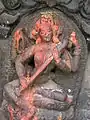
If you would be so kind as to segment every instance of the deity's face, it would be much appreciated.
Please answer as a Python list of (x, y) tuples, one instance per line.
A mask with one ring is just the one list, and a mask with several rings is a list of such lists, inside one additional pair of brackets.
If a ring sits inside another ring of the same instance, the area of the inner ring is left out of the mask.
[(52, 40), (52, 34), (53, 36), (52, 31), (50, 26), (41, 26), (40, 37), (41, 35), (42, 40), (46, 41), (47, 42), (48, 42)]
[(41, 16), (41, 26), (40, 35), (42, 39), (43, 40), (47, 42), (51, 41), (52, 40), (52, 36), (53, 32), (52, 34), (51, 24), (52, 20), (50, 16)]

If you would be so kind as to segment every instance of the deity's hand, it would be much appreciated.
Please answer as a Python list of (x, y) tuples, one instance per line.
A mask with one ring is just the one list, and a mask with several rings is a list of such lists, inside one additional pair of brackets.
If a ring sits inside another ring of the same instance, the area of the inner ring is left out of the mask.
[(56, 46), (57, 50), (61, 53), (61, 52), (62, 48), (61, 50), (62, 44), (60, 41)]
[(21, 84), (20, 88), (20, 92), (21, 92), (26, 88), (28, 87), (28, 83), (30, 79), (30, 77), (24, 77), (20, 79), (20, 84)]
[(60, 63), (61, 59), (60, 56), (61, 52), (59, 51), (58, 51), (56, 43), (55, 45), (54, 43), (52, 51), (53, 57), (56, 63), (56, 64)]
[(53, 42), (56, 43), (56, 44), (60, 42), (58, 38), (55, 36), (53, 36)]

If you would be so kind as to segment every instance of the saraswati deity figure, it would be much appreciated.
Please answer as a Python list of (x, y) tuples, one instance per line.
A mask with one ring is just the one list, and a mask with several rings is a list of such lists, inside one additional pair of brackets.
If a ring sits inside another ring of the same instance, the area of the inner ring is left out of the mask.
[[(58, 88), (57, 82), (53, 81), (56, 79), (54, 73), (57, 67), (60, 71), (73, 72), (77, 71), (80, 58), (80, 53), (81, 51), (80, 46), (76, 37), (76, 33), (73, 31), (69, 34), (68, 30), (64, 30), (66, 29), (61, 30), (60, 20), (56, 17), (58, 16), (55, 12), (47, 11), (45, 12), (41, 12), (40, 18), (37, 20), (31, 32), (31, 38), (29, 39), (30, 38), (25, 38), (25, 32), (23, 28), (18, 29), (15, 33), (13, 39), (13, 47), (17, 53), (16, 57), (15, 62), (16, 71), (18, 76), (18, 79), (11, 82), (5, 85), (5, 90), (7, 91), (8, 95), (12, 100), (14, 102), (14, 106), (13, 108), (12, 104), (8, 106), (8, 109), (10, 113), (10, 120), (14, 120), (14, 115), (16, 115), (15, 119), (24, 120), (38, 120), (40, 119), (38, 114), (40, 110), (45, 109), (51, 110), (55, 110), (59, 112), (62, 111), (69, 109), (73, 101), (73, 96), (71, 97), (62, 89)], [(25, 40), (27, 39), (27, 41), (35, 41), (35, 43), (34, 44), (27, 47), (25, 47)], [(70, 52), (70, 48), (71, 50), (72, 46), (74, 46), (73, 55)], [(20, 48), (20, 39), (23, 46), (21, 50)], [(58, 114), (57, 120), (62, 119)]]

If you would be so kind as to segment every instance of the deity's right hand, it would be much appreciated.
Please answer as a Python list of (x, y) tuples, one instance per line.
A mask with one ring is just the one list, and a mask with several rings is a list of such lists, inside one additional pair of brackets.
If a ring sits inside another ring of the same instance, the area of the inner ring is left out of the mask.
[[(27, 77), (22, 77), (20, 80), (20, 92), (21, 92), (26, 88), (28, 87), (28, 81), (30, 80), (27, 80)], [(28, 77), (28, 79), (29, 79), (29, 78)]]
[(57, 48), (55, 44), (53, 46), (52, 53), (54, 60), (56, 64), (60, 63), (61, 59), (60, 57), (60, 53)]

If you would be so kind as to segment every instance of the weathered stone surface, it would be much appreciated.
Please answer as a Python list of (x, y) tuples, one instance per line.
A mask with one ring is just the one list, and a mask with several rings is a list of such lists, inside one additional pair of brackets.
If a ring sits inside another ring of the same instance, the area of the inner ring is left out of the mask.
[(17, 18), (18, 20), (19, 14), (19, 13), (14, 16), (11, 15), (4, 12), (4, 14), (3, 12), (0, 16), (0, 24), (4, 24), (9, 25), (14, 23), (15, 21), (16, 23)]
[(70, 109), (65, 111), (66, 112), (52, 110), (42, 109), (39, 110), (37, 114), (37, 115), (39, 119), (40, 120), (57, 120), (62, 114), (62, 119), (65, 120), (73, 120), (74, 114), (74, 109), (71, 105)]
[(0, 110), (0, 120), (7, 120), (2, 110)]
[(0, 15), (4, 12), (5, 8), (1, 1), (0, 2)]
[(36, 4), (36, 2), (32, 0), (22, 0), (24, 6), (34, 7)]
[(4, 12), (4, 8), (1, 8), (0, 11), (0, 15)]
[(84, 4), (82, 8), (81, 7), (81, 11), (80, 11), (82, 16), (87, 19), (90, 19), (90, 0), (86, 0), (86, 2), (84, 2)]
[(55, 3), (59, 4), (62, 3), (60, 4), (64, 3), (62, 4), (67, 4), (71, 2), (73, 0), (53, 0), (50, 2), (50, 0), (34, 0), (37, 2), (42, 2), (40, 3), (44, 2), (48, 3), (49, 1), (51, 4)]
[(72, 0), (71, 2), (63, 6), (67, 7), (67, 9), (71, 12), (77, 12), (79, 9), (79, 0)]
[(84, 7), (84, 9), (86, 13), (86, 14), (90, 14), (90, 0), (86, 0)]
[(80, 92), (79, 100), (77, 106), (76, 120), (86, 120), (90, 119), (90, 105), (87, 103), (90, 101), (88, 97), (88, 93), (86, 93), (90, 91), (90, 89), (86, 90), (87, 89), (82, 89), (81, 94)]
[(49, 0), (34, 0), (37, 2), (41, 3), (45, 3), (50, 7), (52, 7), (56, 5), (56, 0), (51, 0), (53, 1)]
[[(18, 85), (19, 87), (19, 80), (14, 80), (14, 81), (5, 85), (4, 88), (6, 96), (5, 95), (6, 100), (14, 100), (15, 103), (17, 100), (16, 89)], [(13, 83), (13, 84), (12, 85), (12, 83)], [(19, 93), (19, 90), (18, 91)]]
[(82, 21), (82, 27), (83, 31), (89, 35), (90, 35), (90, 24), (89, 24), (84, 21)]
[(21, 0), (4, 0), (2, 1), (5, 7), (6, 8), (10, 10), (12, 10), (18, 8), (21, 4)]
[(81, 7), (83, 4), (83, 0), (57, 0), (57, 5), (60, 6), (64, 6), (64, 9), (67, 8), (69, 12), (78, 12), (80, 6)]
[(0, 10), (5, 8), (2, 2), (1, 1), (1, 0), (0, 1)]
[(76, 120), (90, 120), (90, 103), (89, 105), (90, 101), (90, 52), (88, 55), (87, 67), (86, 68), (84, 80), (83, 82), (81, 91), (79, 97), (77, 104), (77, 105)]
[[(64, 8), (64, 10), (62, 6), (62, 8), (59, 7), (57, 8), (63, 11), (64, 11), (65, 15), (66, 13), (68, 17), (69, 16), (72, 20), (73, 18), (73, 20), (77, 25), (82, 32), (88, 34), (90, 37), (90, 24), (89, 15), (87, 19), (83, 18), (83, 16), (82, 16), (78, 13), (76, 14), (75, 12), (73, 15), (72, 11), (70, 12), (66, 10), (68, 9)], [(85, 36), (86, 38), (86, 35)]]
[(7, 38), (8, 34), (10, 30), (10, 27), (7, 27), (3, 25), (0, 25), (0, 38), (3, 38), (1, 37), (6, 38)]
[(56, 3), (61, 3), (66, 4), (70, 3), (72, 0), (55, 0), (58, 2)]
[(0, 63), (2, 63), (2, 67), (0, 72), (0, 76), (1, 80), (0, 78), (1, 85), (0, 83), (1, 87), (2, 88), (3, 88), (5, 83), (10, 82), (7, 80), (10, 80), (11, 81), (13, 77), (15, 80), (16, 78), (17, 77), (14, 78), (15, 72), (14, 73), (14, 75), (12, 71), (15, 71), (14, 67), (13, 66), (11, 63), (11, 52), (10, 54), (11, 47), (10, 49), (11, 43), (12, 41), (10, 37), (7, 39), (0, 39), (0, 48), (2, 51), (2, 59)]
[(90, 14), (86, 14), (84, 10), (83, 11), (83, 7), (80, 12), (83, 18), (88, 19), (90, 20)]

